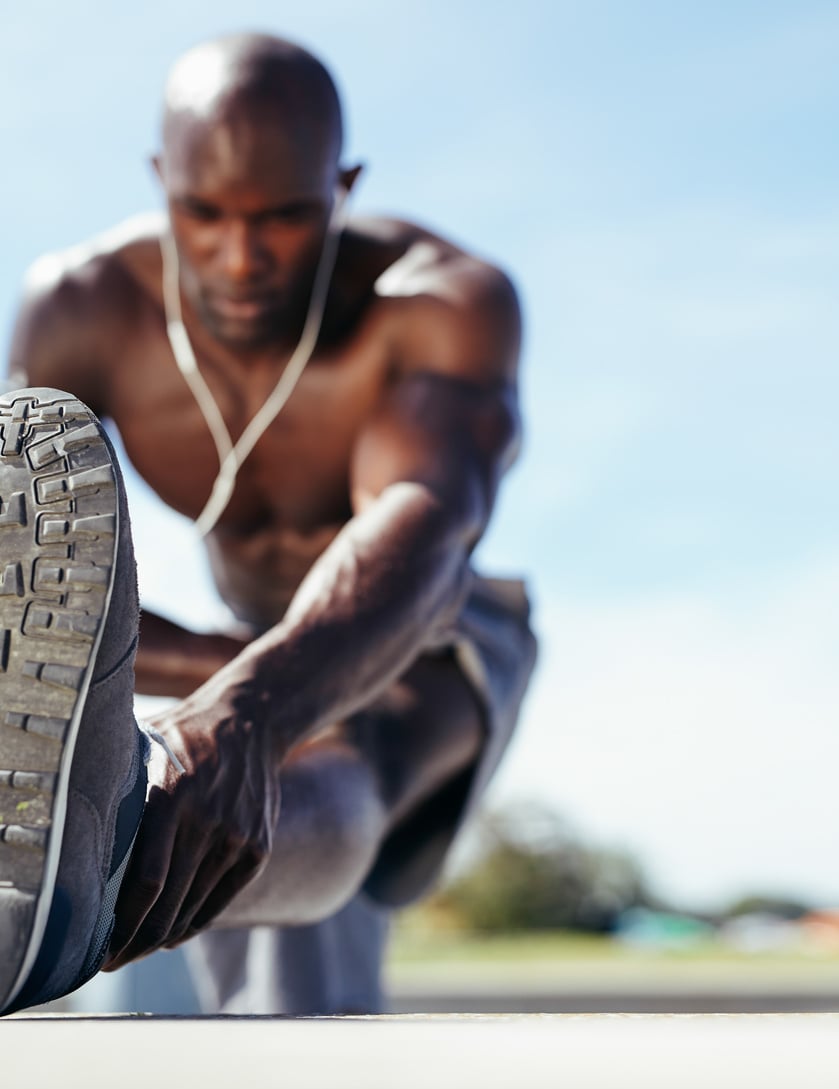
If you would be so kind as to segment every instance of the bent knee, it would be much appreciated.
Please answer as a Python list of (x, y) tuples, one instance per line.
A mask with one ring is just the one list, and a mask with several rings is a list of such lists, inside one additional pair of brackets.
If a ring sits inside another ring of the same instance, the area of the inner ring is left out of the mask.
[(331, 742), (322, 746), (310, 745), (285, 766), (281, 775), (282, 802), (271, 855), (259, 876), (233, 902), (218, 921), (220, 926), (261, 925), (301, 925), (321, 921), (342, 907), (358, 891), (375, 861), (386, 827), (385, 812), (371, 770), (360, 755), (348, 745)]

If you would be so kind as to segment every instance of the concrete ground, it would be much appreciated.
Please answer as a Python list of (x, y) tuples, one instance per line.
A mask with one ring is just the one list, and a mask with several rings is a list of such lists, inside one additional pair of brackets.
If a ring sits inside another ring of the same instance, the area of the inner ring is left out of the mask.
[(166, 1089), (196, 1086), (207, 1089), (433, 1089), (476, 1087), (483, 1089), (635, 1089), (711, 1089), (748, 1086), (763, 1089), (835, 1089), (839, 1084), (839, 1014), (773, 1015), (476, 1015), (307, 1019), (245, 1018), (79, 1017), (19, 1014), (0, 1023), (3, 1085), (84, 1089)]

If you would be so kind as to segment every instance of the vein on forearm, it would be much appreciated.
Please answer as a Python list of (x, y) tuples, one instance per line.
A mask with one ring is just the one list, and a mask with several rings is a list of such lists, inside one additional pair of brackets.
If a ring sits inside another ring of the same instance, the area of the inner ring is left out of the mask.
[(453, 615), (465, 590), (470, 536), (468, 520), (453, 517), (422, 484), (396, 483), (346, 526), (305, 577), (282, 622), (251, 645), (229, 668), (242, 700), (266, 709), (281, 746), (289, 745), (363, 707), (400, 674)]

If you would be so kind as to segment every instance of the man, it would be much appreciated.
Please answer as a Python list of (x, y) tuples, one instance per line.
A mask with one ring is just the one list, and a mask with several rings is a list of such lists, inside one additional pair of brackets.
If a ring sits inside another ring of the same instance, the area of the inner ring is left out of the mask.
[[(0, 495), (32, 494), (36, 506), (59, 494), (67, 513), (28, 517), (27, 555), (53, 578), (27, 607), (48, 632), (44, 592), (73, 614), (64, 627), (95, 630), (66, 720), (78, 743), (64, 740), (58, 800), (42, 819), (51, 830), (43, 871), (25, 880), (18, 856), (0, 860), (0, 884), (36, 886), (20, 929), (29, 936), (25, 963), (10, 955), (5, 999), (0, 948), (0, 1009), (78, 984), (104, 952), (92, 939), (86, 963), (44, 988), (32, 967), (66, 955), (53, 918), (58, 900), (79, 898), (61, 884), (79, 840), (76, 797), (94, 794), (104, 776), (114, 785), (98, 811), (104, 829), (102, 892), (85, 917), (97, 933), (111, 927), (113, 885), (121, 885), (105, 967), (114, 968), (215, 926), (326, 926), (336, 911), (351, 912), (339, 941), (372, 924), (346, 906), (366, 900), (387, 908), (406, 903), (428, 888), (465, 810), (486, 782), (509, 737), (535, 655), (522, 586), (478, 579), (468, 560), (487, 523), (500, 478), (514, 457), (520, 435), (515, 385), (521, 323), (514, 291), (503, 273), (412, 224), (378, 219), (355, 220), (342, 230), (343, 203), (361, 169), (341, 167), (342, 120), (335, 85), (319, 61), (291, 43), (264, 36), (236, 36), (201, 45), (176, 62), (166, 88), (162, 154), (154, 161), (169, 207), (165, 221), (131, 224), (80, 249), (42, 260), (32, 272), (14, 336), (11, 369), (21, 384), (69, 391), (77, 400), (38, 390), (5, 397), (6, 485), (0, 465)], [(164, 502), (199, 522), (219, 594), (252, 634), (249, 638), (194, 633), (146, 612), (136, 662), (137, 690), (182, 698), (135, 740), (132, 726), (117, 745), (116, 770), (81, 766), (98, 733), (131, 716), (123, 705), (92, 713), (106, 676), (98, 660), (116, 640), (124, 663), (130, 656), (130, 602), (116, 638), (111, 613), (131, 595), (120, 477), (108, 444), (84, 406), (116, 423), (131, 462)], [(78, 477), (86, 440), (112, 471), (115, 491), (104, 516), (116, 518), (108, 601), (92, 602), (83, 621), (42, 524), (67, 526), (61, 546), (76, 579), (95, 565), (82, 546), (92, 524), (78, 515), (92, 477)], [(10, 665), (0, 699), (22, 709), (39, 705), (46, 650), (24, 667), (27, 615), (10, 621)], [(377, 1007), (375, 994), (347, 999), (329, 988), (330, 952), (302, 972), (325, 980), (303, 1003), (285, 995), (289, 1013)], [(137, 747), (148, 765), (148, 797), (132, 848), (112, 830), (137, 826), (122, 813), (142, 779), (132, 753)], [(229, 936), (217, 928), (201, 938), (220, 978)], [(61, 486), (43, 484), (41, 462), (60, 462)], [(3, 762), (5, 733), (0, 725), (0, 765), (11, 777), (37, 770)]]

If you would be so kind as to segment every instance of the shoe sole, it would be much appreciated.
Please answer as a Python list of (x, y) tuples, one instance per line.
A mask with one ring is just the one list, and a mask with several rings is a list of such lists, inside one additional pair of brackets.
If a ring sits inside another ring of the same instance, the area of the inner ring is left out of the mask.
[(60, 857), (74, 747), (111, 597), (119, 526), (116, 473), (98, 421), (80, 401), (55, 389), (26, 389), (0, 397), (0, 919), (0, 1010), (8, 1006), (24, 984), (40, 948), (50, 910)]

